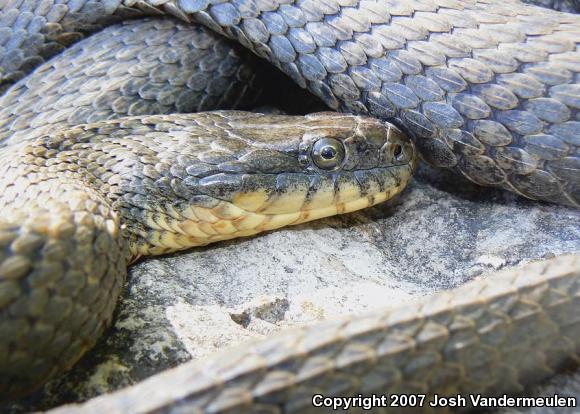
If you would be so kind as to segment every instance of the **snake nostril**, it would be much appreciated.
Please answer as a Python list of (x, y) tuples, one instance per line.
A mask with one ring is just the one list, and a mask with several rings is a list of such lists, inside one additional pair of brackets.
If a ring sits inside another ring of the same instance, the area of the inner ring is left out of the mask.
[(396, 144), (394, 147), (393, 152), (394, 157), (397, 159), (398, 159), (401, 157), (403, 150), (401, 145), (400, 144)]

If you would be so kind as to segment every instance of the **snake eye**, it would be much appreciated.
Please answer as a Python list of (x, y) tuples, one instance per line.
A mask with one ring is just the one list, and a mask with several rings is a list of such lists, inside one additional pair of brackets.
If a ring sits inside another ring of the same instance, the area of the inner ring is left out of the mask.
[(315, 143), (312, 149), (312, 158), (317, 167), (326, 170), (332, 170), (338, 168), (342, 163), (345, 157), (345, 150), (343, 144), (338, 140), (331, 138), (322, 138)]

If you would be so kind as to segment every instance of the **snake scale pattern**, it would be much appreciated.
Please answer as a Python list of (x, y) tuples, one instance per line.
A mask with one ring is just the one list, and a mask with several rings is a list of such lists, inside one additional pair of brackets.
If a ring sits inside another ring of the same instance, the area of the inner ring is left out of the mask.
[[(76, 362), (110, 323), (128, 264), (144, 255), (161, 254), (363, 208), (392, 197), (404, 189), (415, 167), (416, 155), (407, 133), (423, 158), (434, 165), (453, 169), (478, 184), (500, 187), (529, 198), (578, 207), (580, 203), (580, 51), (580, 18), (576, 15), (542, 9), (514, 1), (398, 0), (150, 0), (64, 1), (8, 0), (0, 4), (0, 185), (0, 397), (11, 398), (36, 387)], [(580, 266), (577, 256), (564, 256), (480, 280), (407, 307), (288, 332), (200, 364), (187, 364), (112, 396), (105, 396), (78, 407), (63, 407), (63, 412), (308, 412), (313, 389), (327, 395), (401, 391), (433, 394), (518, 392), (553, 373), (580, 353)], [(327, 113), (295, 118), (228, 111), (177, 115), (169, 114), (249, 106), (259, 99), (262, 64), (244, 52), (244, 48), (270, 62), (333, 109), (353, 115)]]

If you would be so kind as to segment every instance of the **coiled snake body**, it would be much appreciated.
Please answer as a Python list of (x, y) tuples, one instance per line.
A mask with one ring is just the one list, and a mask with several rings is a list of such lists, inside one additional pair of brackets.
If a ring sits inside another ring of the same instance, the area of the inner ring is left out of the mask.
[[(363, 208), (399, 193), (409, 180), (416, 161), (414, 149), (400, 129), (409, 133), (423, 158), (436, 165), (452, 168), (478, 184), (498, 186), (531, 198), (575, 206), (580, 204), (579, 111), (580, 19), (575, 15), (548, 11), (510, 1), (395, 0), (293, 1), (125, 1), (99, 2), (10, 2), (3, 4), (0, 36), (9, 39), (0, 58), (0, 80), (7, 89), (0, 110), (0, 393), (5, 399), (37, 386), (76, 361), (108, 325), (129, 262), (147, 254), (159, 254)], [(201, 411), (304, 412), (315, 389), (326, 395), (416, 389), (431, 393), (519, 391), (578, 355), (580, 343), (580, 268), (577, 257), (571, 255), (479, 281), (407, 308), (290, 332), (241, 350), (201, 367), (184, 366), (128, 390), (90, 403), (85, 411)], [(197, 22), (264, 57), (334, 109), (359, 115), (318, 114), (299, 118), (257, 115), (231, 111), (190, 115), (149, 115), (245, 104), (253, 101), (257, 79), (252, 70), (256, 64), (239, 55), (236, 48), (191, 22)], [(83, 40), (12, 86), (7, 87), (48, 56), (92, 30), (127, 16), (133, 18)], [(143, 15), (171, 15), (180, 20), (143, 19)], [(360, 114), (393, 121), (398, 127)]]

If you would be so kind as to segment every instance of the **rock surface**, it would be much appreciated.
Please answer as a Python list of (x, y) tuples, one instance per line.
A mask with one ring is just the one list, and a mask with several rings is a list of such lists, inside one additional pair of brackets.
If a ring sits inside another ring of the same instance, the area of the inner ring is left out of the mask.
[[(413, 298), (456, 286), (485, 273), (532, 260), (570, 252), (580, 252), (580, 211), (523, 200), (510, 193), (477, 187), (448, 173), (423, 167), (413, 184), (397, 199), (361, 212), (335, 217), (250, 238), (223, 243), (171, 256), (142, 261), (132, 268), (122, 303), (118, 308), (116, 322), (105, 338), (67, 375), (50, 383), (33, 398), (0, 409), (11, 413), (50, 408), (63, 403), (82, 400), (135, 383), (153, 374), (192, 359), (200, 359), (216, 350), (250, 338), (264, 336), (290, 325), (305, 324), (342, 314), (359, 313), (379, 307), (396, 306)], [(580, 397), (580, 373), (559, 376), (533, 394), (574, 393)]]

